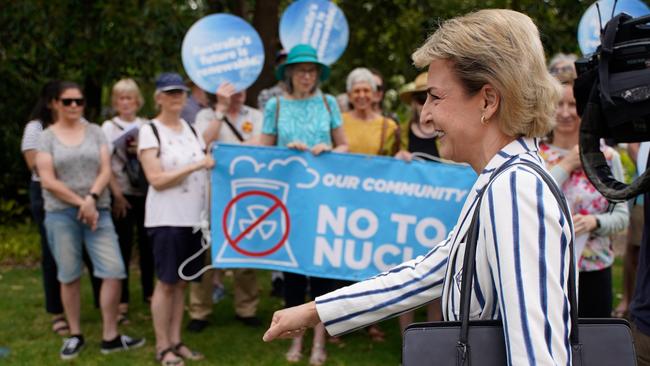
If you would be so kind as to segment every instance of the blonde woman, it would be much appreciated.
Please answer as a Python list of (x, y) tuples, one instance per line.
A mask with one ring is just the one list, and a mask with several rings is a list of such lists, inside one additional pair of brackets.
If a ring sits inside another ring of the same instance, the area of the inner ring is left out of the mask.
[[(338, 334), (397, 315), (441, 297), (444, 320), (459, 320), (460, 286), (457, 281), (463, 268), (464, 242), (474, 211), (478, 210), (479, 235), (476, 256), (476, 274), (469, 312), (471, 319), (502, 319), (509, 365), (550, 364), (570, 364), (571, 354), (569, 338), (570, 320), (566, 313), (568, 306), (570, 248), (565, 243), (572, 239), (573, 233), (570, 217), (565, 217), (550, 189), (536, 171), (517, 162), (525, 161), (543, 168), (543, 163), (538, 155), (538, 138), (545, 136), (552, 128), (556, 104), (560, 97), (559, 85), (547, 71), (538, 29), (527, 15), (510, 10), (489, 9), (445, 21), (413, 55), (417, 67), (428, 67), (427, 98), (422, 109), (420, 125), (424, 131), (437, 133), (441, 157), (469, 164), (478, 176), (468, 196), (452, 234), (432, 249), (429, 253), (367, 280), (319, 297), (314, 302), (276, 312), (264, 339), (268, 341), (280, 337), (294, 337), (315, 324), (323, 322), (330, 334)], [(483, 197), (480, 207), (475, 207), (479, 192)], [(493, 176), (497, 170), (504, 173)]]
[(165, 366), (183, 364), (183, 359), (196, 360), (204, 359), (203, 355), (189, 348), (181, 339), (181, 326), (183, 317), (185, 281), (179, 276), (179, 268), (187, 275), (196, 274), (203, 266), (204, 261), (201, 255), (190, 261), (191, 256), (201, 250), (201, 231), (194, 232), (193, 228), (200, 225), (202, 212), (206, 210), (207, 170), (214, 166), (214, 161), (209, 154), (205, 154), (205, 144), (202, 137), (180, 115), (187, 99), (187, 89), (180, 75), (173, 73), (163, 73), (156, 80), (155, 101), (159, 108), (159, 113), (151, 122), (140, 129), (138, 146), (139, 156), (149, 184), (145, 207), (145, 225), (153, 250), (155, 268), (158, 281), (155, 286), (151, 304), (152, 317), (156, 338), (156, 358)]
[(112, 174), (109, 184), (111, 193), (113, 218), (120, 245), (121, 254), (125, 265), (127, 277), (122, 283), (122, 291), (120, 301), (120, 307), (119, 324), (128, 324), (129, 286), (129, 266), (134, 239), (136, 232), (139, 252), (139, 265), (141, 273), (141, 284), (143, 295), (143, 301), (149, 302), (153, 292), (153, 254), (144, 229), (144, 203), (146, 192), (146, 184), (137, 155), (137, 130), (148, 121), (136, 115), (145, 103), (137, 83), (131, 79), (121, 79), (113, 86), (111, 96), (112, 106), (116, 113), (114, 117), (103, 123), (102, 129), (108, 141), (108, 147), (111, 158), (111, 166)]

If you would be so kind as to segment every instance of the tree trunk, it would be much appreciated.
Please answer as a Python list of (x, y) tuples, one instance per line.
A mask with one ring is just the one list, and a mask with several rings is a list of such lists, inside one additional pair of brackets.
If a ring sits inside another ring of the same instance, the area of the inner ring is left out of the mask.
[(95, 79), (90, 76), (87, 76), (84, 81), (84, 95), (86, 102), (84, 110), (84, 115), (87, 120), (93, 122), (100, 123), (103, 122), (96, 119), (100, 116), (101, 108), (101, 85)]
[(253, 20), (253, 26), (259, 34), (265, 49), (265, 61), (263, 69), (258, 79), (248, 90), (246, 103), (257, 108), (257, 97), (260, 91), (273, 85), (276, 81), (274, 74), (275, 64), (275, 56), (280, 47), (278, 31), (279, 27), (279, 10), (280, 0), (265, 0), (261, 1), (256, 1)]

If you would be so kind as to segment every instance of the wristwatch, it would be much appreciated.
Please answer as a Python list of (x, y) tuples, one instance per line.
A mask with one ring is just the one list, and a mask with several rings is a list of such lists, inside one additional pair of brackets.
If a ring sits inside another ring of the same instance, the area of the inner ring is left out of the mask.
[(93, 199), (96, 203), (99, 199), (99, 195), (97, 193), (91, 192), (89, 194)]
[(596, 223), (596, 230), (601, 228), (601, 224), (599, 218), (597, 217), (595, 217)]

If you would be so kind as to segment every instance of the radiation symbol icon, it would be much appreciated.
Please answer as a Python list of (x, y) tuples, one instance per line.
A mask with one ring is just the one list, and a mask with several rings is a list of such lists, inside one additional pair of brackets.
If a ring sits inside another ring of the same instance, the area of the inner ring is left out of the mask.
[[(250, 218), (243, 218), (238, 220), (239, 224), (239, 228), (242, 233), (248, 228), (255, 224), (263, 214), (269, 211), (270, 207), (263, 205), (251, 205), (246, 208)], [(275, 232), (278, 225), (276, 221), (271, 221), (265, 220), (254, 226), (252, 230), (249, 230), (245, 237), (248, 239), (252, 239), (258, 233), (263, 240), (267, 240), (272, 237)]]
[(274, 180), (255, 178), (244, 178), (231, 181), (232, 198), (224, 210), (221, 225), (225, 239), (214, 261), (224, 263), (263, 263), (293, 267), (299, 267), (289, 243), (290, 219), (286, 205), (289, 187), (286, 183)]

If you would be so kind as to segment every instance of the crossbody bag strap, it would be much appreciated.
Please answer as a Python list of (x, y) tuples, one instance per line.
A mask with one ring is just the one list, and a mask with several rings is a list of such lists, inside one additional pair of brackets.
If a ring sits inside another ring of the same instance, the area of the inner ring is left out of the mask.
[(244, 142), (244, 139), (242, 135), (241, 134), (232, 123), (228, 118), (228, 117), (224, 115), (224, 121), (236, 137), (240, 142)]
[[(522, 160), (521, 162), (503, 165), (491, 176), (490, 180), (479, 194), (467, 237), (464, 255), (460, 305), (461, 328), (457, 348), (457, 352), (459, 364), (463, 365), (467, 355), (468, 344), (470, 304), (473, 287), (473, 279), (475, 271), (476, 257), (476, 250), (479, 234), (479, 216), (482, 199), (485, 192), (494, 179), (508, 168), (517, 165), (524, 165), (530, 167), (538, 173), (547, 185), (558, 202), (566, 220), (570, 220), (571, 216), (563, 195), (548, 173), (536, 164)], [(571, 332), (570, 337), (571, 345), (575, 347), (579, 344), (578, 319), (577, 311), (574, 248), (573, 237), (569, 243), (570, 258), (568, 282), (569, 288), (568, 292), (571, 312)]]
[(396, 128), (394, 132), (394, 142), (391, 155), (395, 155), (401, 148), (401, 128), (399, 123), (396, 123)]
[(109, 120), (112, 124), (120, 130), (123, 131), (124, 129), (123, 127), (118, 124), (115, 120), (115, 118), (113, 118)]
[[(321, 97), (326, 108), (328, 112), (330, 119), (330, 126), (333, 119), (333, 116), (331, 108), (328, 102), (324, 93), (321, 93)], [(330, 127), (330, 135), (332, 143), (332, 148), (334, 148), (334, 136), (332, 135), (333, 131)]]
[(380, 145), (378, 150), (377, 155), (382, 155), (384, 148), (385, 142), (385, 138), (387, 126), (387, 122), (385, 117), (383, 117), (382, 122), (382, 128), (380, 136)]
[(275, 120), (275, 124), (276, 136), (279, 135), (278, 126), (280, 111), (280, 98), (278, 95), (276, 98), (276, 107)]
[(158, 143), (158, 150), (156, 156), (157, 157), (159, 158), (161, 154), (161, 150), (162, 146), (160, 137), (159, 132), (153, 121), (149, 121), (148, 124), (152, 130), (153, 133), (155, 138)]

